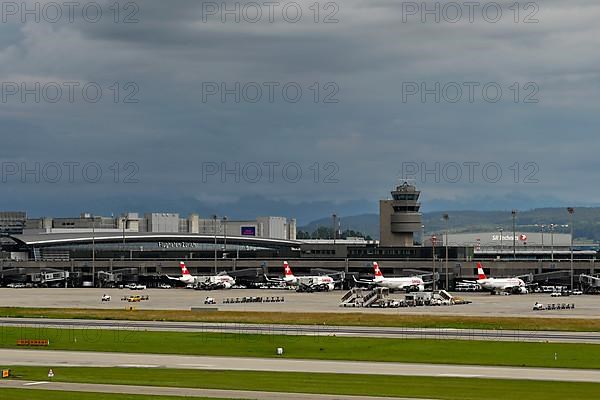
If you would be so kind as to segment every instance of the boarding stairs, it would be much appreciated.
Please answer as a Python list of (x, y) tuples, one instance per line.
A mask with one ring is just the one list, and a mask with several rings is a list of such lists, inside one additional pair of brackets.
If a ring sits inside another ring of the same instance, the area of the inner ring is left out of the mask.
[(454, 301), (454, 297), (449, 293), (445, 290), (439, 290), (437, 293), (437, 294), (442, 300), (446, 300), (453, 304)]
[(362, 305), (362, 307), (369, 307), (376, 301), (380, 299), (380, 294), (379, 289), (381, 288), (375, 288), (367, 293), (363, 298)]
[(347, 307), (349, 306), (354, 307), (370, 307), (383, 302), (389, 295), (389, 289), (385, 288), (378, 288), (380, 287), (369, 290), (361, 288), (353, 288), (343, 296), (340, 302), (340, 306)]

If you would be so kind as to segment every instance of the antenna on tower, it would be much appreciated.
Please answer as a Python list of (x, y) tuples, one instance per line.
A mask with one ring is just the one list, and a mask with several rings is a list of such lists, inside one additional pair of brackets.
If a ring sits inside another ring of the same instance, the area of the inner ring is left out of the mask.
[(414, 178), (408, 178), (400, 176), (400, 177), (397, 178), (398, 182), (397, 188), (403, 187), (407, 187), (409, 186), (416, 187), (416, 179)]
[(400, 185), (409, 184), (414, 186), (416, 181), (416, 179), (412, 177), (410, 178), (400, 175), (397, 179), (400, 184)]

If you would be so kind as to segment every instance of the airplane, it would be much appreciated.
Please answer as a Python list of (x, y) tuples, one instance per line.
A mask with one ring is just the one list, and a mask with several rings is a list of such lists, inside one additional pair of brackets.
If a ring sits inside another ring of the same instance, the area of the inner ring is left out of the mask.
[(224, 273), (211, 276), (194, 276), (189, 273), (185, 263), (181, 260), (180, 267), (182, 271), (182, 276), (178, 278), (168, 276), (166, 277), (172, 280), (177, 280), (186, 284), (187, 285), (192, 285), (199, 289), (213, 290), (214, 289), (230, 289), (236, 283), (234, 278)]
[(488, 278), (485, 274), (481, 263), (477, 262), (478, 278), (475, 282), (480, 285), (483, 289), (491, 291), (493, 293), (502, 291), (507, 292), (521, 294), (527, 294), (528, 292), (527, 286), (523, 280), (517, 277), (511, 278)]
[(377, 262), (373, 262), (374, 274), (374, 279), (369, 281), (357, 280), (354, 278), (355, 282), (360, 283), (365, 283), (376, 286), (387, 288), (391, 290), (406, 290), (407, 292), (416, 291), (424, 291), (425, 283), (422, 278), (417, 276), (385, 278), (382, 273), (380, 268)]
[(283, 261), (284, 271), (284, 275), (283, 279), (271, 279), (265, 276), (266, 280), (269, 282), (276, 282), (285, 284), (287, 286), (296, 286), (299, 291), (305, 291), (309, 292), (314, 291), (329, 291), (334, 289), (336, 281), (329, 276), (324, 275), (320, 276), (303, 276), (297, 277), (293, 274), (292, 270), (287, 261)]

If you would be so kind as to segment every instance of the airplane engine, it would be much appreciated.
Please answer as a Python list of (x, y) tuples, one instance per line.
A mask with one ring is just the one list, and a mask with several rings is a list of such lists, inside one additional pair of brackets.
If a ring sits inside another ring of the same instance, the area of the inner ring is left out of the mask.
[(329, 291), (333, 291), (334, 289), (334, 285), (335, 287), (334, 283), (331, 283), (327, 285), (327, 290)]
[(522, 294), (526, 294), (528, 293), (528, 289), (525, 287), (520, 287), (519, 289), (519, 293)]
[(223, 282), (223, 288), (226, 289), (230, 289), (232, 286), (233, 285), (229, 282)]

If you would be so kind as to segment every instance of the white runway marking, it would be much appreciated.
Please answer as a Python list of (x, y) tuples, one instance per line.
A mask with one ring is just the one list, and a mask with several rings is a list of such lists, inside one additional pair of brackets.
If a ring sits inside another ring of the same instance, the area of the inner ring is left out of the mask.
[(180, 363), (182, 364), (177, 364), (178, 366), (189, 367), (207, 368), (211, 368), (216, 366), (215, 365), (207, 364), (202, 364), (184, 363)]
[(118, 366), (118, 367), (129, 368), (158, 368), (159, 366), (160, 365), (148, 364), (123, 364)]
[(41, 382), (32, 382), (26, 383), (22, 386), (31, 386), (44, 384), (48, 384), (50, 382), (43, 381), (39, 381)]
[(445, 377), (464, 378), (476, 378), (481, 377), (481, 375), (471, 374), (457, 374), (447, 373), (445, 374), (439, 374), (436, 376), (441, 377)]

